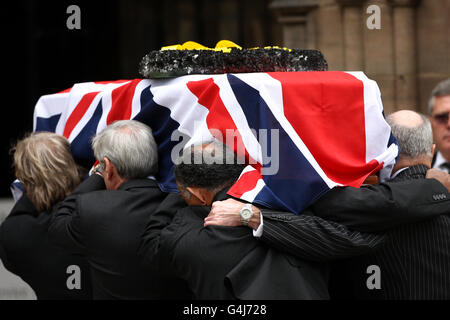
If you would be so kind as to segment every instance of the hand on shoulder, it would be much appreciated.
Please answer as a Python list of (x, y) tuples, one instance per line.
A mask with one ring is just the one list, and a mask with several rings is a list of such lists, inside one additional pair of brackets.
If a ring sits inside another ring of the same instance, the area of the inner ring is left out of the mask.
[(429, 179), (435, 179), (437, 180), (446, 187), (449, 192), (450, 192), (450, 174), (447, 173), (439, 170), (437, 169), (431, 169), (427, 171), (426, 178)]

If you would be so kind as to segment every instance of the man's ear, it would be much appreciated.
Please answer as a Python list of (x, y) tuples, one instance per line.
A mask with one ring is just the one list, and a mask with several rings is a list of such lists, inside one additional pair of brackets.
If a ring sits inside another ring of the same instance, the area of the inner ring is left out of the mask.
[(432, 147), (432, 159), (434, 157), (436, 149), (436, 144), (433, 144)]
[(104, 157), (103, 162), (104, 160), (105, 165), (105, 169), (103, 172), (103, 174), (104, 178), (111, 179), (111, 178), (114, 174), (116, 171), (116, 169), (114, 165), (108, 158)]
[(201, 205), (208, 205), (209, 194), (208, 193), (205, 189), (201, 188), (193, 187), (186, 187), (187, 192), (188, 191), (198, 199)]
[(104, 179), (106, 187), (109, 190), (115, 190), (119, 188), (126, 180), (126, 179), (121, 177), (118, 172), (115, 166), (109, 159), (105, 157), (103, 160), (105, 164), (105, 169), (102, 175)]

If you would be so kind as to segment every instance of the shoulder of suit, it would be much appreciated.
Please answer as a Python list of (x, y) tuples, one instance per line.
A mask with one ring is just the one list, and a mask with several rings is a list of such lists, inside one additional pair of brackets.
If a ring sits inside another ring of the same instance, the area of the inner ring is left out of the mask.
[(25, 214), (37, 214), (37, 211), (34, 205), (29, 197), (24, 193), (23, 194), (20, 198), (14, 205), (12, 209), (11, 208), (10, 216)]
[(158, 186), (153, 181), (148, 184), (143, 183), (135, 185), (130, 185), (125, 188), (120, 188), (116, 190), (107, 190), (105, 189), (89, 191), (78, 195), (79, 198), (88, 199), (117, 199), (131, 197), (154, 197), (156, 196), (164, 199), (165, 193), (160, 190)]
[(35, 224), (43, 225), (50, 220), (50, 214), (46, 212), (38, 212), (29, 198), (26, 194), (23, 194), (21, 198), (15, 204), (10, 213), (5, 219), (3, 223), (5, 226), (12, 225), (17, 225), (17, 230), (24, 230), (25, 228), (29, 228), (33, 229)]
[(77, 199), (76, 212), (83, 220), (89, 220), (102, 218), (111, 215), (134, 211), (144, 215), (150, 214), (157, 209), (160, 204), (164, 199), (165, 194), (158, 188), (139, 188), (131, 192), (128, 190), (98, 190), (78, 195)]
[(27, 212), (22, 210), (23, 211), (16, 211), (16, 213), (7, 217), (0, 226), (0, 240), (5, 248), (9, 248), (9, 251), (19, 251), (23, 249), (28, 248), (30, 244), (32, 245), (36, 239), (42, 237), (46, 232), (52, 216), (45, 212), (38, 213), (37, 215), (31, 212)]
[(202, 220), (197, 214), (197, 210), (201, 210), (200, 207), (190, 206), (186, 206), (184, 207), (179, 209), (175, 215), (173, 221), (173, 223), (184, 224), (191, 224), (196, 221), (202, 221)]

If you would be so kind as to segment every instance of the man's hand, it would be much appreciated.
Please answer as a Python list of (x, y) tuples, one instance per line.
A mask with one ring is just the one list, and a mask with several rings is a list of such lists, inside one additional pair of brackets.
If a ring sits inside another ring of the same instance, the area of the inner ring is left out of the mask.
[(437, 169), (431, 169), (427, 171), (426, 178), (428, 179), (433, 178), (437, 180), (445, 186), (448, 190), (450, 193), (450, 174), (444, 172)]
[[(226, 226), (241, 226), (242, 224), (240, 214), (241, 209), (244, 207), (245, 203), (232, 199), (228, 199), (223, 201), (217, 201), (212, 204), (212, 208), (209, 214), (205, 219), (204, 227), (211, 225)], [(255, 230), (257, 229), (260, 223), (260, 209), (252, 205), (253, 215), (249, 221), (248, 226)]]
[(103, 178), (101, 167), (101, 164), (99, 163), (92, 169), (91, 174), (96, 174), (102, 177)]

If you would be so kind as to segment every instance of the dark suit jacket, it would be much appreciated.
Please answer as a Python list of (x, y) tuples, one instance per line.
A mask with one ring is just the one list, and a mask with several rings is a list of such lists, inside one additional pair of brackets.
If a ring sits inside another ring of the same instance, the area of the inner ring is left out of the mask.
[[(263, 221), (263, 233), (261, 239), (270, 245), (301, 258), (316, 261), (327, 261), (355, 256), (367, 252), (375, 247), (380, 236), (387, 230), (403, 224), (415, 222), (440, 215), (448, 210), (450, 203), (450, 195), (444, 186), (434, 179), (421, 179), (413, 182), (409, 181), (390, 182), (358, 188), (349, 187), (332, 189), (314, 204), (299, 215), (267, 209), (262, 209)], [(330, 248), (326, 242), (315, 242), (318, 236), (316, 230), (321, 230), (322, 236), (334, 236), (336, 240), (336, 246)], [(379, 232), (376, 234), (355, 232), (350, 230), (355, 230), (363, 232)], [(447, 198), (437, 197), (442, 194)], [(310, 243), (314, 243), (313, 249)]]
[(162, 276), (158, 273), (143, 267), (137, 254), (140, 241), (146, 222), (166, 195), (158, 187), (155, 181), (147, 179), (138, 179), (125, 181), (117, 190), (104, 190), (105, 186), (102, 178), (97, 175), (93, 175), (78, 187), (74, 193), (67, 198), (56, 208), (49, 232), (52, 241), (68, 250), (86, 255), (91, 267), (95, 299), (149, 299), (182, 298), (188, 297), (186, 288), (178, 286), (179, 282), (171, 278)]
[[(409, 180), (393, 181), (356, 188), (349, 187), (332, 189), (309, 208), (313, 214), (322, 218), (340, 223), (351, 229), (366, 232), (374, 232), (385, 231), (404, 224), (417, 222), (440, 215), (450, 206), (450, 194), (444, 186), (435, 179), (417, 179), (413, 181)], [(445, 195), (445, 198), (437, 195)]]
[[(92, 291), (88, 261), (78, 255), (71, 254), (50, 243), (47, 236), (47, 230), (52, 216), (46, 212), (37, 212), (33, 204), (25, 193), (15, 205), (9, 215), (0, 226), (0, 258), (7, 269), (22, 278), (34, 291), (38, 299), (92, 299)], [(77, 265), (80, 269), (81, 288), (70, 290), (66, 283), (72, 272), (67, 273), (68, 266)]]
[[(339, 298), (380, 299), (450, 299), (450, 202), (446, 200), (447, 206), (444, 214), (421, 222), (406, 224), (391, 230), (387, 233), (388, 239), (385, 245), (379, 248), (369, 255), (342, 262), (336, 266), (333, 279), (334, 288), (333, 295)], [(391, 182), (400, 184), (404, 181), (419, 179), (424, 180), (427, 169), (425, 166), (413, 166), (401, 172)], [(369, 290), (366, 285), (366, 281), (369, 276), (366, 271), (369, 265), (376, 265), (380, 268), (381, 289), (375, 289)], [(336, 285), (343, 282), (352, 290), (347, 290), (347, 295), (343, 294)], [(435, 194), (434, 198), (445, 200), (450, 198), (445, 192), (441, 194)], [(422, 207), (423, 212), (428, 212), (428, 208)], [(395, 215), (395, 210), (390, 212)]]
[[(151, 217), (144, 235), (140, 252), (147, 264), (163, 263), (162, 269), (169, 270), (189, 283), (190, 288), (198, 299), (228, 299), (232, 298), (247, 299), (328, 299), (327, 279), (328, 265), (324, 263), (317, 263), (301, 260), (273, 249), (254, 238), (249, 227), (227, 227), (217, 226), (203, 227), (204, 219), (210, 211), (210, 207), (191, 206), (179, 210), (170, 224), (170, 213), (162, 214), (159, 218), (155, 215)], [(355, 241), (345, 228), (338, 226), (332, 231), (315, 228), (316, 240), (309, 243), (310, 251), (314, 251), (314, 245), (320, 242), (329, 247), (330, 254), (336, 250), (342, 250), (342, 247), (360, 252), (367, 252), (367, 248), (380, 244), (384, 237), (374, 236), (369, 239), (363, 236)], [(222, 200), (226, 198), (226, 189), (217, 195), (215, 200)], [(345, 239), (344, 243), (337, 243), (336, 239)], [(172, 196), (173, 205), (177, 196)]]

